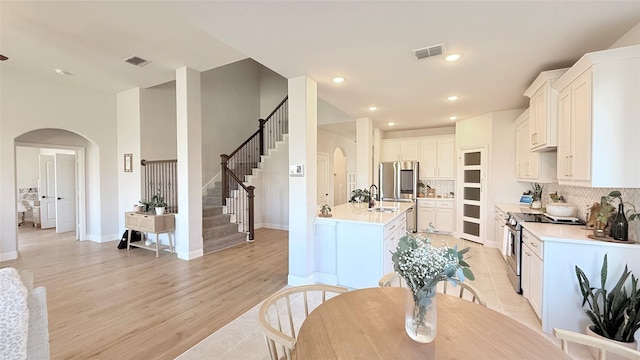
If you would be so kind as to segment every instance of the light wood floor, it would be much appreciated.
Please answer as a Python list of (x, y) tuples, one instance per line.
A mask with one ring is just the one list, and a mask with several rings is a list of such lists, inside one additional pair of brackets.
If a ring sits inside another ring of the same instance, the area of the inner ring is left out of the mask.
[(13, 267), (33, 270), (36, 286), (45, 286), (47, 290), (51, 359), (172, 359), (222, 327), (286, 285), (288, 270), (288, 231), (263, 229), (256, 230), (255, 241), (189, 261), (179, 260), (173, 255), (165, 254), (156, 259), (154, 252), (143, 249), (119, 250), (116, 242), (102, 244), (76, 241), (68, 234), (57, 234), (52, 230), (41, 230), (28, 227), (19, 229), (19, 260), (0, 262), (0, 267)]

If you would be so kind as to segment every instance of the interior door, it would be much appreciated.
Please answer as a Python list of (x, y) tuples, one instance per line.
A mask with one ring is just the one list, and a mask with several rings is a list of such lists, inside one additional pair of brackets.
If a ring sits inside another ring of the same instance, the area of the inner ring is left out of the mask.
[(56, 226), (55, 192), (55, 164), (53, 155), (39, 155), (39, 192), (41, 224), (41, 229), (52, 228)]
[(462, 210), (461, 238), (469, 240), (483, 244), (485, 231), (483, 227), (485, 223), (484, 214), (484, 205), (486, 198), (484, 180), (486, 169), (485, 148), (461, 150)]
[(56, 232), (59, 233), (67, 232), (76, 230), (76, 166), (75, 155), (57, 153), (55, 156), (55, 187), (56, 199), (55, 203), (56, 215)]

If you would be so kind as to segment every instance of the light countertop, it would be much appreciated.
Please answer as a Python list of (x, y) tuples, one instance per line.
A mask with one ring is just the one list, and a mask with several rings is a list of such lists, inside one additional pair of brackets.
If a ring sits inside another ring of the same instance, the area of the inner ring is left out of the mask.
[(636, 247), (640, 245), (631, 241), (626, 243), (612, 242), (605, 241), (588, 238), (588, 234), (594, 234), (592, 229), (587, 230), (584, 225), (568, 225), (527, 222), (522, 223), (522, 227), (538, 238), (543, 241), (566, 242), (579, 242), (583, 244), (587, 242), (595, 246), (605, 246), (609, 247), (614, 246), (631, 246)]
[(394, 202), (385, 201), (381, 202), (377, 202), (375, 207), (397, 207), (399, 210), (392, 212), (382, 212), (368, 211), (368, 204), (365, 203), (357, 205), (353, 203), (348, 203), (336, 206), (332, 208), (332, 217), (316, 217), (316, 221), (348, 222), (352, 222), (378, 224), (382, 226), (389, 223), (405, 212), (410, 208), (414, 206), (414, 202)]
[[(533, 235), (543, 241), (568, 242), (578, 242), (583, 244), (587, 242), (592, 245), (597, 246), (636, 246), (640, 245), (631, 241), (627, 243), (610, 242), (588, 238), (588, 235), (594, 231), (585, 229), (585, 225), (568, 225), (530, 222), (523, 222), (522, 227), (527, 230)], [(541, 213), (541, 211), (532, 209), (526, 205), (520, 204), (496, 204), (496, 207), (505, 212), (534, 213)]]
[(511, 204), (503, 203), (499, 203), (501, 204), (496, 204), (496, 207), (505, 212), (520, 213), (532, 213), (539, 214), (542, 212), (538, 209), (533, 209), (528, 206), (529, 205), (515, 203)]

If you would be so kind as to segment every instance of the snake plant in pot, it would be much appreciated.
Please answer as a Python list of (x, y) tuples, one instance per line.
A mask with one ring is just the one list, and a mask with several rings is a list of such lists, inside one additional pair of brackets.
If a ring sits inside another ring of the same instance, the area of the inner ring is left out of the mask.
[[(600, 275), (601, 287), (592, 287), (585, 273), (576, 265), (575, 269), (583, 299), (582, 306), (588, 303), (588, 308), (584, 311), (593, 323), (589, 328), (595, 333), (609, 339), (625, 343), (634, 343), (634, 333), (640, 328), (640, 290), (637, 279), (628, 269), (626, 265), (622, 274), (613, 288), (609, 290), (606, 289), (607, 271), (607, 255), (605, 255)], [(630, 278), (630, 284), (626, 284)]]

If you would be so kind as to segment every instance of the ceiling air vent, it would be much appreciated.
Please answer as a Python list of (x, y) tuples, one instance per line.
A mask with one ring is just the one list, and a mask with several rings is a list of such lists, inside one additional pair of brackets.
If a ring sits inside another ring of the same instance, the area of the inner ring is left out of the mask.
[(444, 44), (439, 44), (435, 45), (419, 49), (413, 50), (413, 52), (415, 56), (418, 60), (430, 57), (441, 55), (445, 53), (445, 49)]
[(151, 62), (149, 61), (136, 56), (132, 56), (124, 59), (123, 60), (124, 62), (140, 67), (141, 67)]

